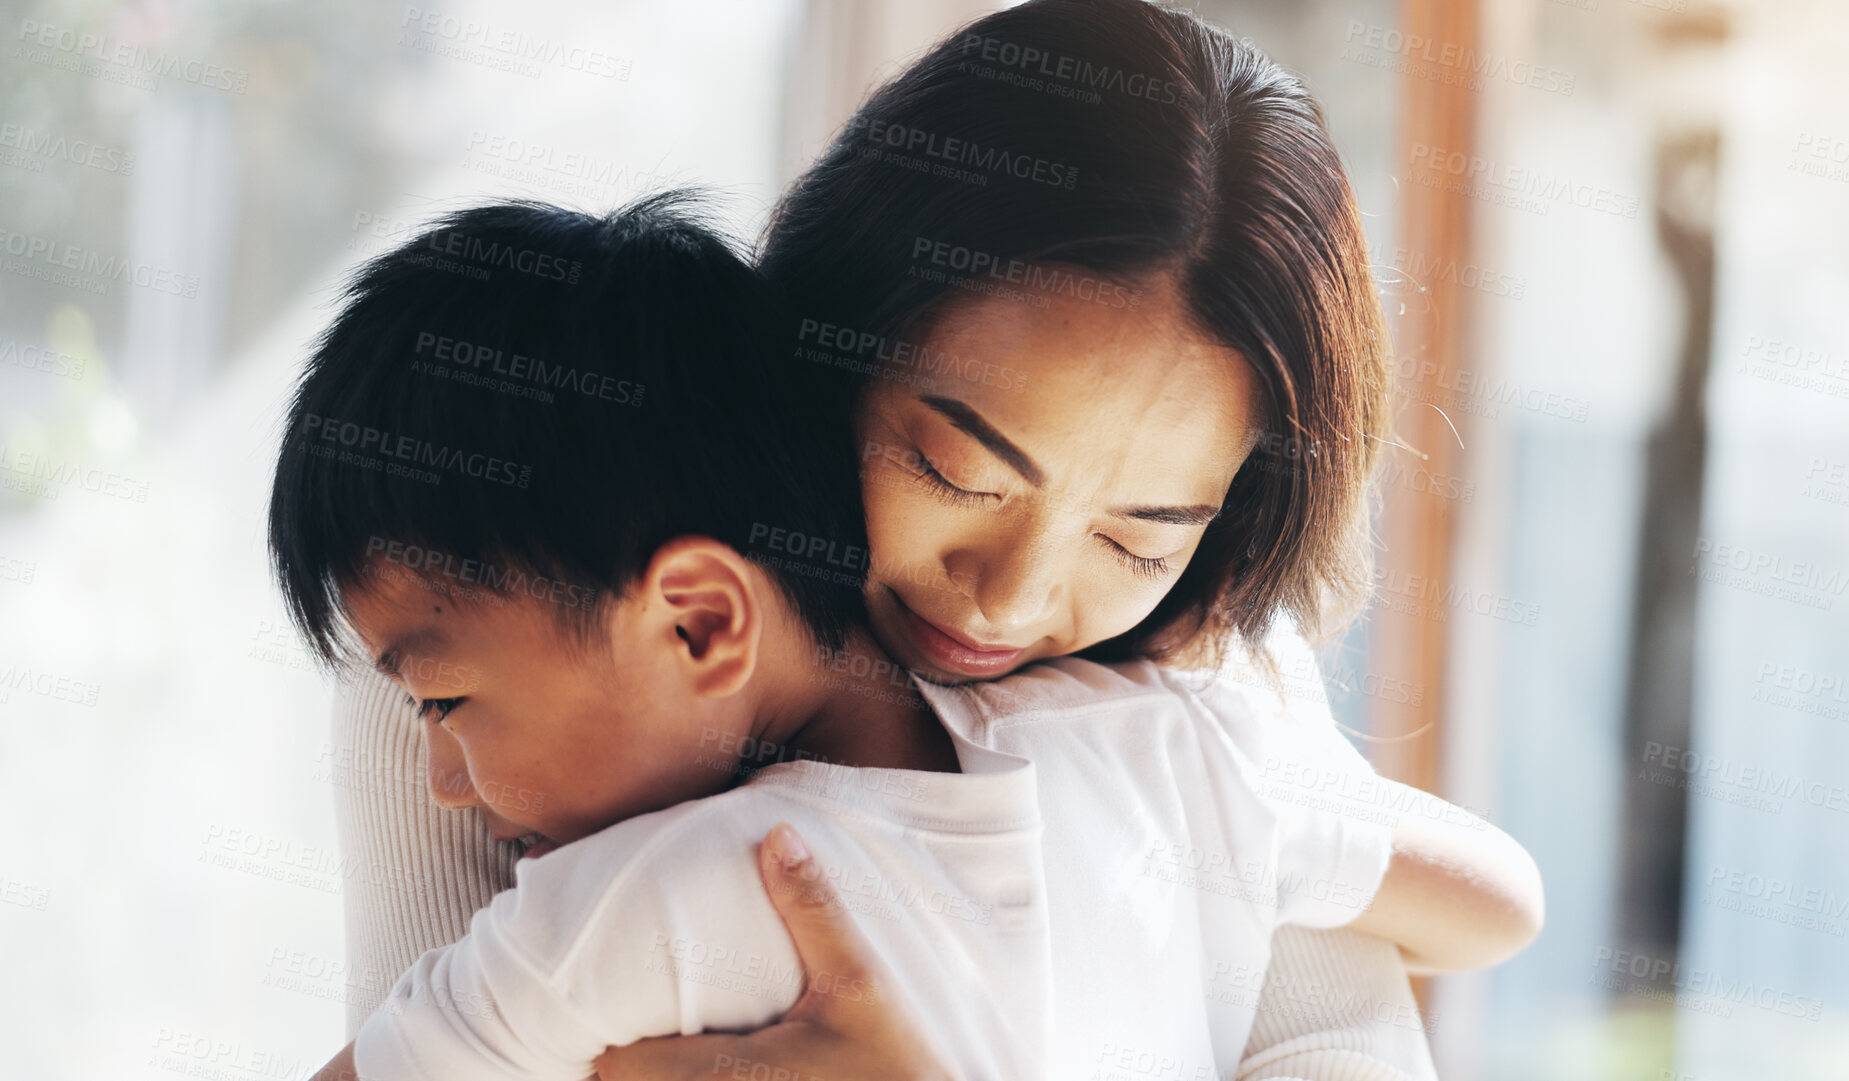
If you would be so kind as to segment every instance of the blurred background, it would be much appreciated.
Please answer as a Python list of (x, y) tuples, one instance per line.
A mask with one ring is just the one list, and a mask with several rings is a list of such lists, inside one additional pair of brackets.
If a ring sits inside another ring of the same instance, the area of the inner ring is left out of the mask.
[[(1376, 604), (1320, 657), (1335, 714), (1380, 768), (1487, 815), (1530, 848), (1549, 885), (1546, 933), (1512, 963), (1421, 987), (1440, 1074), (1453, 1079), (1806, 1079), (1849, 1075), (1849, 320), (1849, 11), (1829, 0), (1205, 0), (1193, 8), (1307, 77), (1353, 175), (1395, 335), (1400, 441), (1383, 474)], [(954, 26), (996, 5), (965, 0), (634, 0), (442, 5), (7, 0), (0, 18), (0, 779), (15, 825), (0, 849), (0, 997), (19, 1078), (304, 1078), (341, 1044), (343, 1001), (361, 992), (342, 960), (341, 887), (361, 873), (335, 846), (332, 793), (351, 773), (327, 741), (331, 687), (312, 672), (266, 577), (262, 511), (285, 392), (346, 271), (451, 205), (511, 194), (598, 210), (675, 183), (716, 186), (739, 237), (754, 239), (777, 195), (874, 83)], [(504, 36), (574, 46), (549, 62), (497, 47)]]

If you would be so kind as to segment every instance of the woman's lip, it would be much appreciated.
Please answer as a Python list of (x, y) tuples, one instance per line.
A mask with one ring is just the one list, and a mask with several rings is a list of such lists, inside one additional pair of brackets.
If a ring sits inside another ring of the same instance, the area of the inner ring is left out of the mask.
[(892, 595), (914, 642), (934, 662), (950, 671), (968, 675), (990, 675), (1012, 668), (1025, 649), (1021, 648), (985, 648), (972, 645), (961, 637), (919, 616), (892, 590)]

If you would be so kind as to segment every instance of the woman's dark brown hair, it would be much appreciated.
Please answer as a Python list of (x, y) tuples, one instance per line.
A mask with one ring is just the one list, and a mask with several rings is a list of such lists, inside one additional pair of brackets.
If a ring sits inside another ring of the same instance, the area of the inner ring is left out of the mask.
[[(1222, 513), (1165, 599), (1134, 629), (1087, 652), (1094, 657), (1216, 658), (1233, 633), (1257, 644), (1283, 611), (1314, 639), (1351, 618), (1371, 586), (1366, 492), (1387, 420), (1388, 343), (1356, 204), (1317, 104), (1298, 78), (1239, 40), (1187, 14), (1138, 0), (1031, 0), (958, 30), (873, 94), (778, 207), (761, 250), (761, 266), (790, 292), (800, 317), (897, 339), (998, 266), (1079, 267), (1118, 284), (1117, 299), (1148, 274), (1173, 274), (1199, 331), (1246, 357), (1267, 392), (1265, 433), (1229, 488)], [(941, 273), (944, 252), (962, 253), (948, 276)], [(841, 390), (850, 405), (866, 376)]]

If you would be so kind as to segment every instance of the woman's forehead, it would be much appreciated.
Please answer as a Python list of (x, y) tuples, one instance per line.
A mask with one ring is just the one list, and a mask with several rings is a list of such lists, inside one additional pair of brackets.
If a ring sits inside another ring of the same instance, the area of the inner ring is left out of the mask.
[[(1028, 453), (1068, 458), (1117, 460), (1128, 456), (1146, 469), (1163, 460), (1166, 474), (1220, 474), (1225, 461), (1247, 448), (1260, 414), (1258, 379), (1239, 353), (1196, 331), (1172, 289), (1146, 289), (1137, 309), (1109, 306), (1066, 295), (1046, 296), (1044, 306), (1015, 297), (986, 297), (954, 305), (933, 320), (922, 346), (933, 355), (939, 375), (929, 393), (910, 392), (916, 399), (946, 399), (977, 415)], [(951, 409), (936, 409), (954, 419)]]

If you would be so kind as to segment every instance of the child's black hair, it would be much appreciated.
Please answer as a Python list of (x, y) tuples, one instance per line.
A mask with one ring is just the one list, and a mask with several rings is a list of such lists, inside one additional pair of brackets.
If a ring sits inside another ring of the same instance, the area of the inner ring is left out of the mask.
[(814, 367), (774, 351), (783, 314), (768, 284), (698, 217), (696, 197), (677, 192), (652, 197), (601, 218), (532, 202), (499, 203), (458, 211), (361, 268), (344, 292), (342, 309), (314, 349), (289, 408), (269, 509), (271, 558), (292, 618), (322, 662), (338, 665), (348, 651), (341, 588), (361, 582), (374, 555), (427, 583), (490, 599), (522, 593), (552, 602), (562, 626), (584, 642), (603, 597), (619, 598), (665, 541), (689, 534), (715, 538), (759, 559), (821, 644), (836, 648), (860, 613), (860, 567), (779, 560), (762, 543), (769, 537), (824, 538), (834, 552), (867, 550), (847, 419), (813, 389)]

